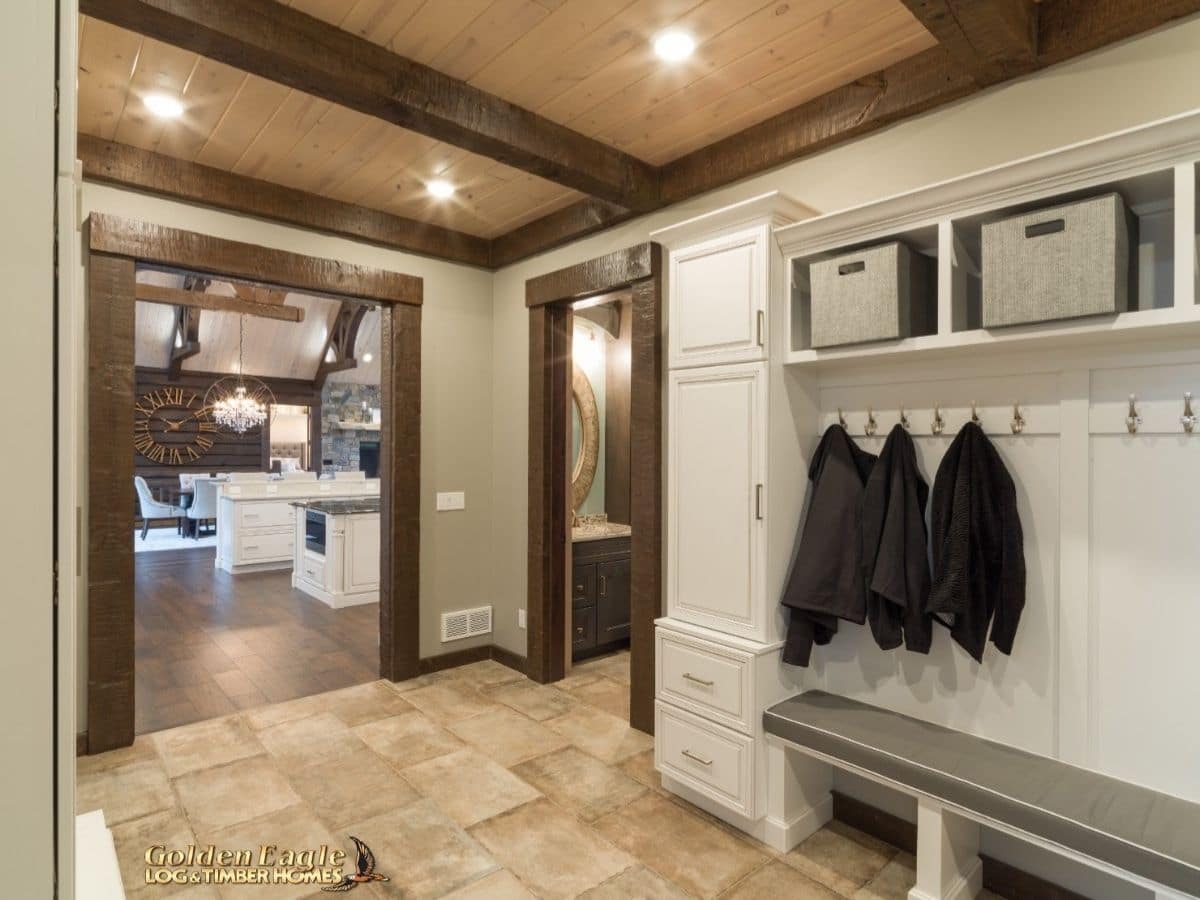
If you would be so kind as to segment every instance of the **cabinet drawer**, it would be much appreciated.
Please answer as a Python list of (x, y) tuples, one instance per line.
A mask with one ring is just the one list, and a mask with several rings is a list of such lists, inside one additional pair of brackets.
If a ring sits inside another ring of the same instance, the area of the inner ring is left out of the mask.
[(324, 586), (324, 562), (305, 556), (302, 561), (301, 574), (304, 579), (319, 586)]
[(748, 737), (661, 702), (656, 703), (655, 764), (661, 772), (683, 783), (742, 816), (755, 819), (754, 800), (754, 740)]
[(295, 525), (295, 510), (286, 502), (264, 502), (262, 503), (239, 503), (239, 525), (240, 529), (275, 528)]
[(755, 731), (752, 713), (753, 656), (718, 645), (661, 629), (657, 633), (657, 697), (747, 733)]
[(574, 607), (572, 611), (572, 650), (576, 652), (591, 649), (596, 646), (596, 610), (594, 606)]
[(574, 606), (590, 605), (595, 601), (596, 578), (596, 566), (593, 562), (589, 564), (577, 564), (573, 565), (572, 590), (572, 601)]
[(294, 531), (268, 534), (240, 535), (238, 545), (238, 557), (240, 562), (252, 562), (291, 559), (293, 554), (294, 540)]

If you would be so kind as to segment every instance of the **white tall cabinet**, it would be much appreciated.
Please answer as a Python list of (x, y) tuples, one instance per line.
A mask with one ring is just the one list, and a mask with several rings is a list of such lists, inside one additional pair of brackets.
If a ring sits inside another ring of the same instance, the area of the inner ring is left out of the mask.
[(784, 264), (772, 229), (813, 215), (810, 210), (774, 192), (655, 233), (652, 237), (669, 250), (666, 613), (656, 624), (656, 763), (667, 789), (776, 847), (789, 847), (828, 818), (828, 804), (790, 822), (772, 796), (795, 790), (795, 778), (785, 772), (770, 773), (761, 719), (764, 708), (801, 689), (796, 674), (782, 665), (780, 655), (785, 624), (777, 602), (791, 558), (805, 490), (807, 433), (817, 423), (814, 379), (784, 369), (786, 310), (770, 301), (783, 296)]

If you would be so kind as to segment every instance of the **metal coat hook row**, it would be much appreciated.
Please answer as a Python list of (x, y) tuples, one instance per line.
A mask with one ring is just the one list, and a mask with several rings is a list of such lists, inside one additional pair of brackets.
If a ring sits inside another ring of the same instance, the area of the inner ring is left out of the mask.
[(1185, 432), (1189, 434), (1193, 433), (1199, 419), (1192, 409), (1192, 393), (1189, 391), (1184, 393), (1184, 411), (1180, 420)]
[(1013, 434), (1018, 434), (1022, 433), (1025, 427), (1026, 423), (1021, 413), (1019, 403), (1014, 401), (1013, 406), (1013, 418), (1011, 421), (1010, 426)]
[(910, 429), (910, 424), (905, 412), (904, 406), (902, 404), (899, 408), (899, 423), (906, 431)]
[(847, 429), (847, 422), (842, 410), (839, 406), (837, 410), (839, 424), (843, 429)]
[(943, 433), (945, 426), (945, 421), (941, 413), (939, 404), (934, 403), (934, 417), (931, 426), (931, 432), (935, 435), (939, 435)]
[(971, 412), (970, 419), (971, 422), (977, 425), (981, 425), (981, 421), (978, 414), (976, 400), (971, 400), (970, 405)]
[(867, 422), (864, 428), (864, 431), (867, 436), (873, 436), (876, 434), (878, 426), (872, 408), (868, 407), (867, 414), (868, 412)]
[(1126, 426), (1129, 434), (1136, 434), (1143, 420), (1136, 407), (1136, 395), (1131, 393), (1128, 399), (1128, 412), (1125, 421)]

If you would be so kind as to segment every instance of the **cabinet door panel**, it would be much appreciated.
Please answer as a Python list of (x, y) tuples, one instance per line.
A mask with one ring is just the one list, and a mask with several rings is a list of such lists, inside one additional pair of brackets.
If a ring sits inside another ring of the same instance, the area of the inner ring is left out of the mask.
[(573, 606), (588, 605), (593, 603), (595, 599), (596, 567), (594, 563), (577, 563), (573, 565), (572, 598)]
[(596, 613), (594, 605), (583, 607), (573, 607), (572, 614), (572, 650), (573, 654), (595, 648), (597, 644), (596, 639)]
[(670, 367), (677, 368), (766, 359), (767, 229), (757, 227), (673, 252), (671, 257), (670, 300)]
[(761, 363), (674, 372), (670, 379), (668, 494), (668, 607), (670, 616), (732, 634), (763, 639), (766, 603), (764, 594), (766, 490), (763, 480), (765, 469), (766, 365)]
[(630, 630), (630, 559), (623, 559), (598, 563), (596, 568), (597, 574), (597, 644), (603, 644), (628, 638)]

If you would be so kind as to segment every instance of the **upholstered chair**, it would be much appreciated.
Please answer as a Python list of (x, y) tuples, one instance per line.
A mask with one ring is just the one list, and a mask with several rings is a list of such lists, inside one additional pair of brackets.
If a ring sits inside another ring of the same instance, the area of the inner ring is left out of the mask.
[(198, 540), (201, 535), (201, 530), (208, 522), (212, 522), (214, 534), (217, 515), (217, 489), (220, 482), (215, 479), (203, 477), (197, 477), (194, 482), (194, 494), (193, 501), (186, 511), (187, 518), (193, 522), (193, 529), (192, 536)]
[(140, 514), (143, 520), (141, 537), (144, 541), (147, 536), (151, 519), (178, 519), (184, 515), (184, 511), (179, 507), (156, 500), (153, 495), (144, 477), (135, 475), (134, 481), (139, 503)]

